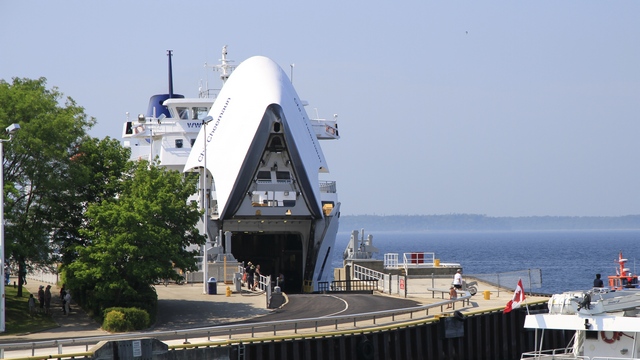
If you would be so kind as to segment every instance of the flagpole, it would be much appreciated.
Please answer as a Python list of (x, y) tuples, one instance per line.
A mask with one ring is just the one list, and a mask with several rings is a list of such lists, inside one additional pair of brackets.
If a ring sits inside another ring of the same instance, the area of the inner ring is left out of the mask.
[[(526, 292), (523, 286), (522, 292), (523, 290), (523, 295), (525, 295), (525, 297), (524, 301), (527, 312), (527, 315), (531, 315), (530, 314), (528, 306), (528, 302), (526, 298)], [(530, 289), (531, 287), (531, 280), (529, 279)], [(518, 280), (521, 281), (521, 279)]]

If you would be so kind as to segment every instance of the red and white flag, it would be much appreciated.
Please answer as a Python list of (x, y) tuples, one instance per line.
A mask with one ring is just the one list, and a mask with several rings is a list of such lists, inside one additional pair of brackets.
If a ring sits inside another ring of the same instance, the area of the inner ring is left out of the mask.
[(509, 301), (503, 311), (503, 313), (507, 313), (511, 311), (513, 309), (519, 308), (521, 303), (525, 300), (525, 295), (521, 279), (519, 279), (518, 283), (513, 296), (512, 300)]

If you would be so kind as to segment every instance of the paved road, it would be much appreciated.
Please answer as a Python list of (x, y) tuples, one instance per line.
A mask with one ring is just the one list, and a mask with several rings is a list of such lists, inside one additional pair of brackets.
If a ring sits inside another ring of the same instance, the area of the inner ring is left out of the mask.
[[(268, 315), (260, 318), (260, 320), (271, 321), (276, 321), (292, 319), (311, 318), (338, 315), (349, 315), (362, 313), (419, 306), (421, 304), (416, 301), (373, 294), (293, 294), (288, 296), (289, 300), (287, 305)], [(248, 320), (247, 323), (255, 322), (255, 320)]]

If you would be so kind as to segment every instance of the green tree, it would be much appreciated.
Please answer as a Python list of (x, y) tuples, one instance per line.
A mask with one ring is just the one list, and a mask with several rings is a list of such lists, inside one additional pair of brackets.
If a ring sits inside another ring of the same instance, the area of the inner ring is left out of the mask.
[(118, 140), (107, 137), (101, 140), (96, 138), (86, 138), (78, 146), (75, 153), (71, 158), (71, 162), (67, 173), (63, 175), (66, 183), (71, 185), (65, 191), (57, 192), (51, 196), (51, 206), (55, 224), (52, 239), (55, 245), (63, 267), (76, 259), (77, 255), (76, 249), (78, 245), (84, 246), (90, 243), (90, 239), (84, 238), (80, 235), (80, 229), (86, 225), (85, 212), (90, 204), (97, 203), (114, 198), (121, 191), (122, 177), (126, 173), (130, 154), (130, 149), (122, 147)]
[(89, 206), (86, 214), (88, 223), (80, 233), (91, 242), (76, 248), (79, 257), (66, 267), (66, 284), (77, 294), (79, 288), (88, 306), (96, 312), (112, 306), (132, 306), (140, 292), (147, 293), (155, 281), (168, 275), (175, 280), (179, 276), (173, 269), (178, 268), (184, 271), (193, 271), (197, 269), (196, 258), (197, 250), (188, 250), (193, 245), (204, 244), (204, 236), (200, 234), (196, 226), (201, 216), (196, 204), (187, 202), (188, 198), (196, 192), (196, 177), (169, 170), (144, 161), (130, 163), (131, 169), (122, 181), (122, 190), (117, 196)]
[[(70, 159), (86, 135), (86, 131), (95, 123), (95, 119), (88, 117), (71, 97), (64, 98), (57, 88), (47, 89), (45, 77), (34, 80), (14, 78), (12, 84), (0, 79), (0, 126), (5, 127), (12, 123), (17, 123), (22, 127), (12, 141), (6, 143), (4, 169), (5, 212), (6, 216), (5, 259), (10, 257), (18, 264), (20, 273), (26, 273), (26, 266), (44, 266), (52, 263), (55, 259), (52, 255), (50, 234), (55, 225), (52, 196), (67, 191), (72, 184), (66, 181), (70, 164)], [(18, 297), (22, 295), (22, 278), (19, 279)]]

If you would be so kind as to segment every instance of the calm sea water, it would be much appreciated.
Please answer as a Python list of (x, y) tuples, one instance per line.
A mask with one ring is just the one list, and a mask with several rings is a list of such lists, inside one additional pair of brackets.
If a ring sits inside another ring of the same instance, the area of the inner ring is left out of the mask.
[[(636, 275), (640, 269), (640, 230), (592, 230), (588, 231), (524, 231), (480, 232), (373, 232), (373, 243), (380, 251), (374, 258), (383, 259), (385, 253), (399, 253), (401, 258), (403, 252), (433, 252), (441, 262), (461, 263), (465, 274), (491, 274), (532, 269), (541, 269), (541, 287), (524, 290), (551, 294), (566, 291), (591, 288), (596, 273), (601, 273), (603, 278), (616, 273), (618, 253), (622, 250), (624, 258), (628, 259), (627, 266)], [(339, 232), (333, 256), (333, 265), (337, 267), (342, 266), (342, 254), (348, 243), (351, 232)]]

